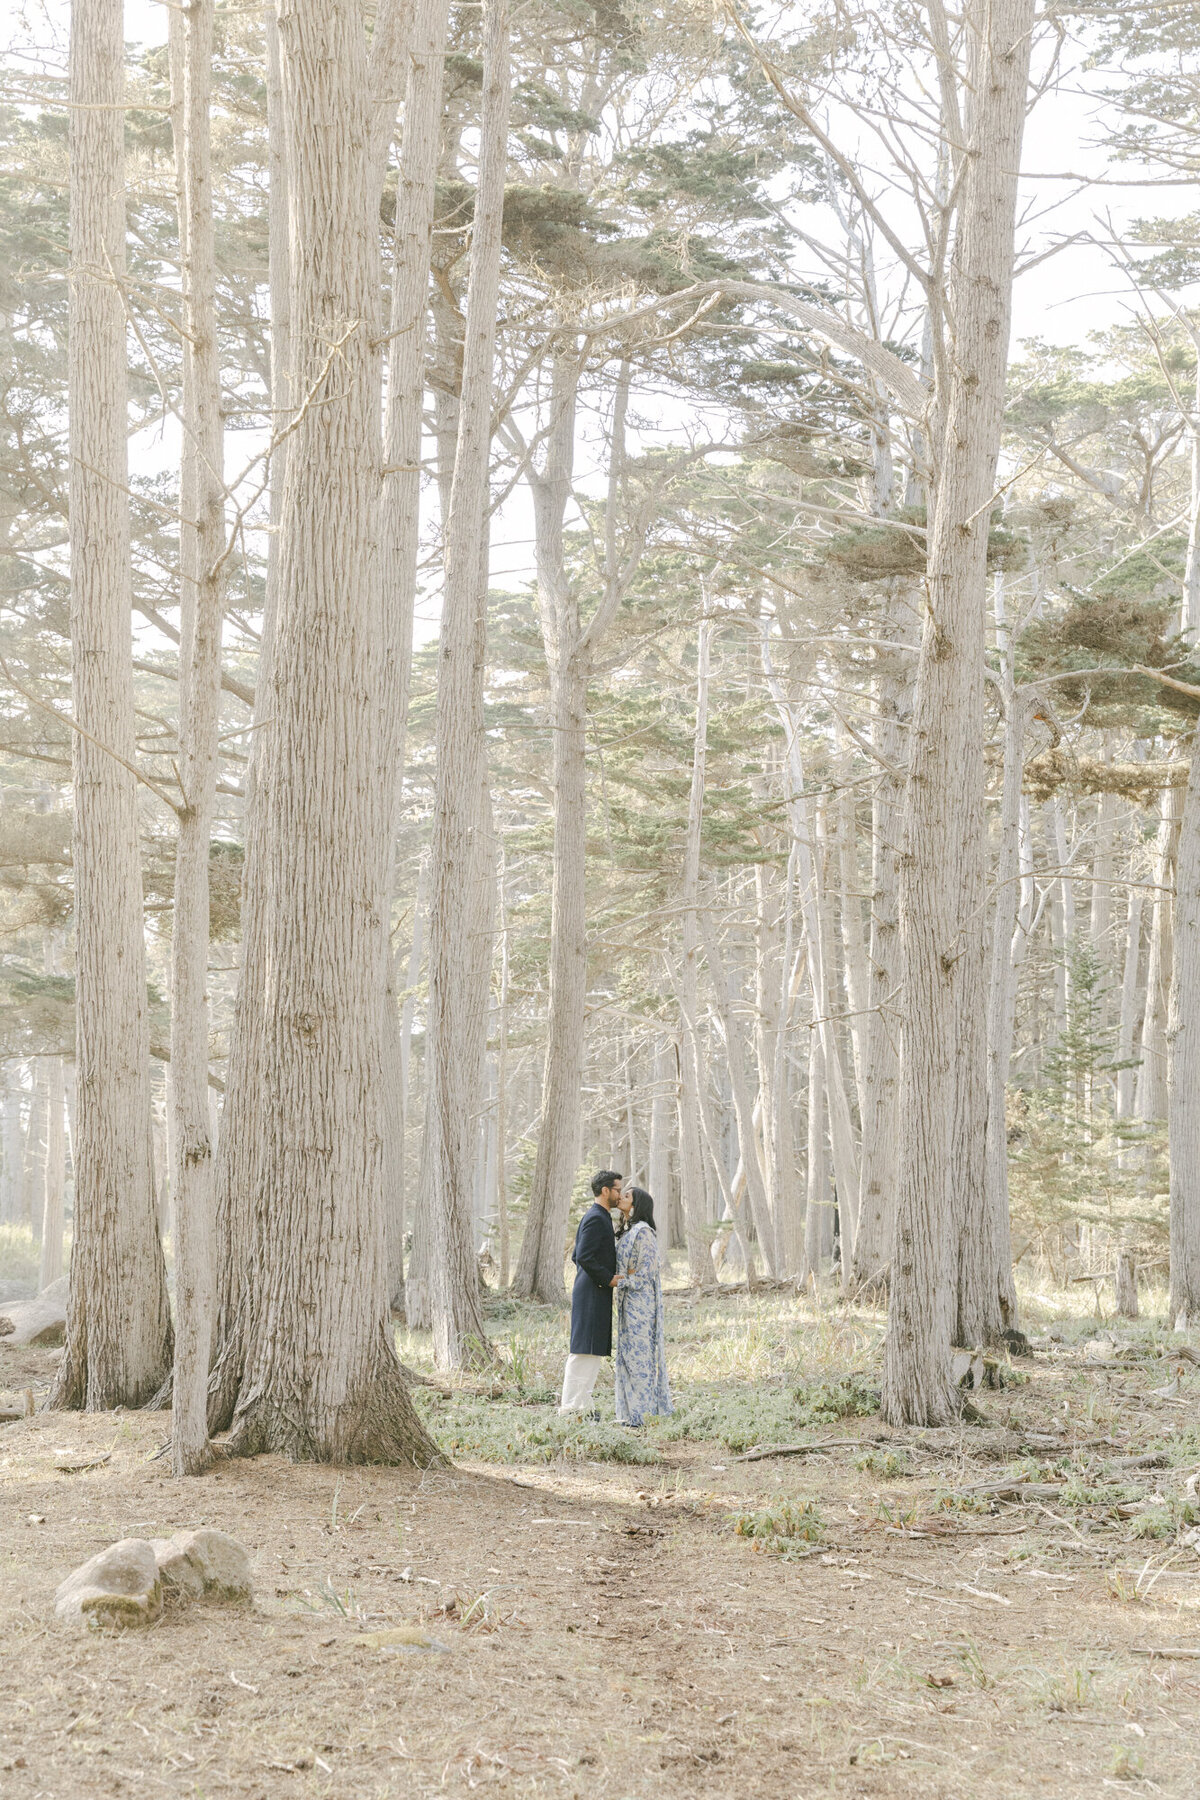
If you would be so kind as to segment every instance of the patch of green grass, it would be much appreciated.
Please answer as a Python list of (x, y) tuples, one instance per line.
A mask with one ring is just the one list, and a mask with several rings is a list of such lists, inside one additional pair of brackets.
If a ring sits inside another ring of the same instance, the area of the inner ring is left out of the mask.
[(771, 1446), (788, 1442), (795, 1436), (796, 1419), (790, 1397), (777, 1386), (757, 1389), (746, 1384), (719, 1386), (714, 1384), (686, 1387), (676, 1381), (673, 1385), (674, 1413), (654, 1426), (655, 1435), (662, 1441), (718, 1441), (735, 1454), (757, 1446)]
[(808, 1500), (784, 1500), (769, 1508), (733, 1515), (731, 1522), (736, 1535), (751, 1541), (751, 1548), (757, 1552), (780, 1556), (786, 1561), (808, 1552), (801, 1547), (816, 1545), (824, 1537), (825, 1523), (814, 1501)]
[(868, 1386), (855, 1374), (834, 1382), (822, 1382), (798, 1386), (794, 1392), (796, 1423), (803, 1425), (832, 1422), (848, 1417), (866, 1417), (878, 1414), (880, 1407), (880, 1392)]
[(561, 1417), (550, 1407), (519, 1406), (510, 1402), (481, 1400), (467, 1395), (447, 1397), (429, 1389), (415, 1389), (413, 1399), (440, 1448), (451, 1457), (507, 1464), (545, 1464), (560, 1460), (652, 1464), (659, 1461), (658, 1451), (644, 1435), (605, 1420), (599, 1422)]

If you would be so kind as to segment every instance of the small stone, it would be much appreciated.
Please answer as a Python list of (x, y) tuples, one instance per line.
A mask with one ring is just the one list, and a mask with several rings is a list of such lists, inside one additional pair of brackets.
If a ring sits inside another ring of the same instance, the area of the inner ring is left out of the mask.
[(229, 1603), (244, 1603), (252, 1600), (253, 1588), (249, 1554), (237, 1540), (217, 1529), (201, 1527), (175, 1534), (172, 1538), (152, 1540), (151, 1546), (161, 1578), (167, 1588), (196, 1597), (204, 1596)]
[(79, 1566), (58, 1588), (55, 1598), (55, 1613), (67, 1622), (119, 1626), (141, 1625), (154, 1622), (162, 1611), (162, 1586), (154, 1553), (148, 1541), (131, 1537), (117, 1542)]

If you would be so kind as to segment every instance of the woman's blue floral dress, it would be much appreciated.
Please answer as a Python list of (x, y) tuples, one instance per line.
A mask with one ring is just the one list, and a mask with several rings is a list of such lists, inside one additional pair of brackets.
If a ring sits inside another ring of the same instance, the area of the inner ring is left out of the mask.
[(666, 1361), (660, 1258), (655, 1230), (641, 1222), (617, 1239), (618, 1272), (623, 1276), (617, 1287), (617, 1337), (615, 1361), (615, 1391), (617, 1421), (638, 1427), (649, 1416), (670, 1414), (672, 1408)]

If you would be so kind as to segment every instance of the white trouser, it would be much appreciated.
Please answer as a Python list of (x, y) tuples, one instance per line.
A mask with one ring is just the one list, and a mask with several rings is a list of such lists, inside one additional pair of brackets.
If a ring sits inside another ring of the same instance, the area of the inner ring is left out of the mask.
[(601, 1366), (608, 1359), (596, 1354), (573, 1353), (568, 1355), (565, 1367), (560, 1413), (584, 1412), (590, 1409), (595, 1385)]

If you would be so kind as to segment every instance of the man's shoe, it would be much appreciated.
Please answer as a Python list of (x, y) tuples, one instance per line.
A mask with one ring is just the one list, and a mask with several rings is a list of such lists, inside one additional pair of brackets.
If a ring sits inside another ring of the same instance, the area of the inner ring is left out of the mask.
[(586, 1414), (585, 1416), (590, 1422), (599, 1423), (601, 1419), (600, 1411), (597, 1409)]

